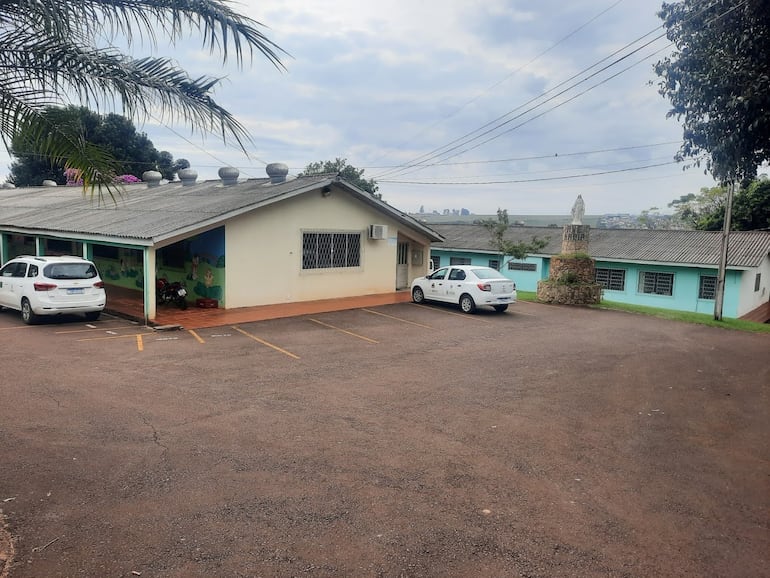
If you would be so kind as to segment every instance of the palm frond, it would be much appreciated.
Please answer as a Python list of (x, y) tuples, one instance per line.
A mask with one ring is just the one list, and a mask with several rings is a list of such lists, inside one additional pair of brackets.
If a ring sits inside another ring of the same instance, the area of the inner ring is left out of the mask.
[(179, 119), (205, 131), (217, 131), (224, 139), (233, 138), (243, 150), (250, 139), (246, 130), (230, 113), (216, 102), (211, 95), (222, 79), (204, 76), (194, 79), (167, 58), (153, 58), (131, 59), (114, 50), (85, 49), (62, 43), (49, 41), (26, 46), (15, 54), (1, 49), (2, 44), (0, 40), (0, 118), (10, 125), (2, 132), (13, 131), (15, 116), (6, 109), (2, 93), (14, 94), (31, 109), (41, 110), (51, 104), (53, 95), (74, 94), (81, 103), (96, 108), (106, 100), (115, 96), (120, 100), (120, 105), (129, 117), (146, 117), (158, 111), (163, 119)]
[(74, 38), (93, 39), (94, 31), (100, 31), (110, 38), (120, 36), (132, 44), (136, 35), (157, 47), (158, 38), (166, 39), (172, 44), (194, 31), (201, 36), (203, 46), (213, 53), (219, 51), (225, 63), (229, 60), (232, 52), (237, 63), (241, 66), (245, 53), (252, 57), (255, 51), (262, 54), (278, 69), (285, 69), (280, 57), (289, 55), (262, 32), (263, 24), (236, 12), (226, 0), (76, 0), (19, 0), (10, 4), (0, 3), (1, 26), (18, 30), (42, 30), (51, 38), (70, 40)]
[(182, 119), (196, 129), (220, 132), (223, 138), (234, 138), (244, 151), (249, 135), (239, 122), (213, 99), (212, 93), (222, 79), (203, 76), (194, 79), (168, 58), (131, 58), (112, 48), (102, 48), (97, 45), (97, 38), (108, 42), (118, 34), (132, 44), (139, 38), (147, 38), (155, 47), (159, 38), (166, 38), (172, 45), (187, 33), (200, 35), (204, 47), (221, 53), (223, 62), (233, 57), (241, 66), (245, 55), (260, 53), (279, 69), (284, 69), (280, 56), (288, 54), (263, 34), (261, 23), (237, 13), (226, 0), (0, 0), (0, 135), (7, 147), (20, 132), (26, 131), (41, 154), (81, 171), (87, 187), (107, 187), (113, 200), (115, 161), (66, 127), (56, 126), (43, 113), (49, 106), (70, 104), (75, 101), (98, 110), (107, 103), (131, 117), (152, 116), (158, 109), (162, 118)]

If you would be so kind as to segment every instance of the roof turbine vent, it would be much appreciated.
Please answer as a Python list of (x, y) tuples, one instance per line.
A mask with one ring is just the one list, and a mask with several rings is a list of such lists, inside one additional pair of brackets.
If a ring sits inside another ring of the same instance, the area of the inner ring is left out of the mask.
[(266, 172), (270, 179), (271, 183), (275, 184), (285, 182), (288, 174), (288, 166), (283, 163), (271, 163), (266, 166)]
[(236, 167), (226, 166), (228, 167), (222, 167), (218, 170), (218, 174), (221, 180), (223, 185), (233, 185), (238, 183), (239, 171)]
[(195, 184), (198, 176), (197, 170), (190, 168), (186, 168), (184, 169), (180, 169), (177, 174), (182, 183), (183, 186), (190, 186)]
[(162, 174), (158, 171), (151, 170), (145, 171), (142, 175), (142, 180), (146, 183), (148, 188), (152, 188), (160, 186), (160, 182), (162, 178)]

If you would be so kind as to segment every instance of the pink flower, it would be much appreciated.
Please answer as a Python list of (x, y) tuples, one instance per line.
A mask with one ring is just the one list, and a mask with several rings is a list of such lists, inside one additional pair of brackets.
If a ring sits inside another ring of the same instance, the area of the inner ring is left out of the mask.
[(115, 182), (121, 184), (126, 184), (142, 182), (140, 181), (142, 180), (131, 174), (123, 174), (125, 175), (120, 175), (115, 178)]

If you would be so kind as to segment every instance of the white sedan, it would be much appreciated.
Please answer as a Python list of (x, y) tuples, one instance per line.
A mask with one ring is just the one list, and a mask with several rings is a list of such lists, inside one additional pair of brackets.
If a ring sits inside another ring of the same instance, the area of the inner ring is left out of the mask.
[(490, 306), (499, 312), (504, 312), (517, 298), (515, 283), (493, 268), (480, 266), (451, 266), (438, 269), (426, 276), (415, 279), (411, 284), (412, 298), (415, 303), (421, 303), (427, 300), (445, 302), (458, 304), (463, 312), (472, 314), (478, 306)]

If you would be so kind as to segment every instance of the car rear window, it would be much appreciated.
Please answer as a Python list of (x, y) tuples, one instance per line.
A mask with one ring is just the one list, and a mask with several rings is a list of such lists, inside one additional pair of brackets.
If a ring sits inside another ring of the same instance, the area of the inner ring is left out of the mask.
[(94, 264), (85, 262), (83, 263), (56, 263), (45, 266), (44, 271), (45, 277), (52, 279), (90, 279), (97, 276), (97, 271)]
[(486, 279), (505, 278), (502, 274), (495, 270), (490, 268), (481, 268), (477, 269), (472, 270), (476, 277), (480, 279)]

